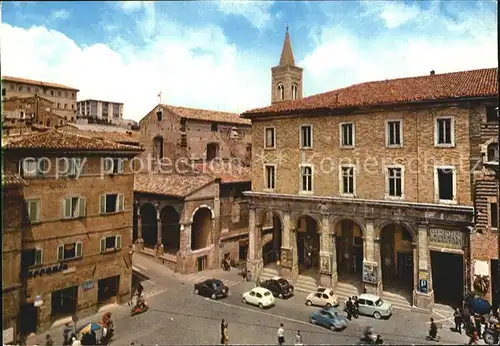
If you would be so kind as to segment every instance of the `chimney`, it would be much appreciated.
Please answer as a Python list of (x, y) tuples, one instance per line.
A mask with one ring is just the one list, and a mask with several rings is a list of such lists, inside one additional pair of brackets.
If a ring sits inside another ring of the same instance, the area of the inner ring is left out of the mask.
[(431, 70), (430, 73), (430, 75), (435, 75), (435, 70)]

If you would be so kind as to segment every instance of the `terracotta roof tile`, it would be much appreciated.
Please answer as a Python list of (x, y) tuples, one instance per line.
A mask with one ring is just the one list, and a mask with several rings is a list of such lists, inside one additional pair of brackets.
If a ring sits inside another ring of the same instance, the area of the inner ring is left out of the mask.
[(45, 87), (49, 87), (63, 89), (76, 91), (80, 91), (78, 89), (68, 86), (60, 84), (50, 82), (46, 82), (28, 79), (15, 77), (7, 76), (2, 76), (2, 81), (8, 81), (17, 83), (21, 83), (39, 86)]
[(25, 186), (27, 185), (26, 181), (21, 178), (20, 175), (16, 174), (8, 173), (2, 173), (2, 187), (11, 186)]
[(498, 92), (498, 68), (483, 69), (430, 75), (369, 82), (359, 84), (307, 97), (300, 100), (283, 102), (267, 107), (255, 109), (244, 112), (242, 116), (250, 118), (254, 115), (276, 113), (297, 113), (323, 109), (327, 110), (395, 104), (400, 104), (424, 101), (432, 101), (470, 97), (497, 96)]
[(209, 110), (197, 109), (167, 105), (163, 104), (160, 106), (176, 114), (181, 117), (189, 119), (208, 121), (213, 121), (226, 123), (241, 124), (251, 125), (251, 122), (249, 120), (241, 118), (238, 114), (234, 113), (225, 112)]
[(140, 143), (140, 133), (136, 131), (129, 131), (128, 133), (122, 132), (109, 132), (93, 131), (89, 131), (81, 130), (71, 125), (64, 126), (58, 127), (58, 130), (64, 133), (71, 133), (103, 140), (113, 141), (114, 142), (128, 144), (136, 143)]
[(13, 137), (7, 141), (3, 141), (2, 145), (7, 149), (36, 149), (59, 150), (73, 150), (96, 151), (127, 151), (134, 152), (141, 151), (141, 149), (135, 146), (125, 145), (106, 140), (101, 140), (90, 137), (72, 133), (54, 130), (49, 131), (32, 133), (24, 135)]
[(137, 192), (147, 193), (180, 197), (184, 197), (215, 180), (213, 177), (202, 174), (165, 174), (155, 173), (147, 174), (141, 173), (143, 174), (135, 174), (134, 183), (134, 191)]
[(221, 183), (228, 183), (247, 182), (251, 181), (251, 171), (250, 167), (245, 166), (239, 163), (231, 162), (227, 162), (223, 163), (221, 162), (214, 161), (210, 162), (207, 162), (195, 164), (195, 169), (199, 172), (211, 175), (217, 178), (221, 179)]

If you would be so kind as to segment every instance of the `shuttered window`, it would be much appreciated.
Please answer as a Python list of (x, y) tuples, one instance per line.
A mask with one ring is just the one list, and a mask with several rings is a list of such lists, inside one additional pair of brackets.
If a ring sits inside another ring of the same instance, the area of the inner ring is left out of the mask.
[(31, 223), (39, 222), (40, 220), (40, 201), (41, 200), (38, 199), (34, 200), (27, 200), (26, 202), (28, 217)]
[(63, 218), (71, 218), (84, 217), (86, 213), (86, 198), (82, 197), (68, 197), (63, 200), (62, 205), (62, 212)]
[(104, 253), (111, 250), (120, 250), (122, 246), (122, 237), (123, 236), (120, 235), (116, 236), (112, 236), (101, 238), (100, 243), (100, 253)]
[(82, 257), (83, 255), (83, 246), (82, 242), (74, 242), (76, 243), (62, 244), (58, 246), (57, 255), (57, 260), (60, 261), (72, 259)]
[(43, 262), (43, 250), (37, 248), (35, 251), (35, 261), (34, 265), (41, 265)]
[(104, 194), (106, 195), (101, 195), (100, 200), (100, 212), (101, 214), (112, 213), (122, 211), (124, 210), (124, 195), (122, 194)]

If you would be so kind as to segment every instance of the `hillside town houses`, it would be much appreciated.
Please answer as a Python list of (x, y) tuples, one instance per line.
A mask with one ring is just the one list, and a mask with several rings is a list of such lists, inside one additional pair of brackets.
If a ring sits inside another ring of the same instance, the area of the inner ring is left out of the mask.
[(127, 302), (132, 294), (132, 253), (143, 254), (181, 276), (221, 267), (223, 259), (247, 269), (252, 279), (281, 276), (299, 286), (307, 276), (314, 285), (332, 288), (340, 296), (363, 291), (383, 296), (392, 292), (401, 293), (409, 307), (430, 312), (437, 303), (456, 305), (469, 290), (479, 291), (479, 281), (489, 282), (482, 295), (494, 306), (500, 305), (498, 170), (499, 165), (498, 68), (493, 68), (447, 73), (432, 70), (428, 75), (360, 83), (304, 98), (303, 69), (295, 64), (290, 35), (287, 29), (278, 65), (271, 68), (270, 105), (239, 114), (158, 103), (136, 124), (123, 119), (124, 103), (77, 98), (79, 90), (65, 85), (2, 75), (2, 184), (5, 217), (2, 222), (3, 328), (16, 335), (43, 332), (59, 319), (88, 316), (106, 304)]

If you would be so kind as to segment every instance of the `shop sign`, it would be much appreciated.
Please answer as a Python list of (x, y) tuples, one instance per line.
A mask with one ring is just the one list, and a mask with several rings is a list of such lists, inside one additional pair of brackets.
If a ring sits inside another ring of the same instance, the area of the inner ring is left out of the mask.
[(454, 249), (459, 250), (463, 250), (463, 236), (462, 232), (454, 230), (436, 229), (430, 229), (429, 234), (429, 245), (434, 247)]
[(377, 284), (378, 282), (378, 263), (374, 262), (363, 262), (363, 282), (373, 284)]
[(93, 282), (92, 280), (88, 280), (84, 282), (82, 286), (83, 290), (86, 291), (91, 290), (93, 287)]
[(14, 328), (3, 329), (3, 344), (6, 345), (10, 344), (14, 342)]
[(28, 278), (36, 277), (39, 276), (52, 274), (67, 270), (68, 269), (68, 265), (64, 263), (61, 263), (56, 265), (48, 267), (42, 268), (33, 269), (28, 271)]
[(424, 293), (428, 293), (428, 272), (424, 270), (420, 270), (418, 275), (419, 281), (419, 292)]

